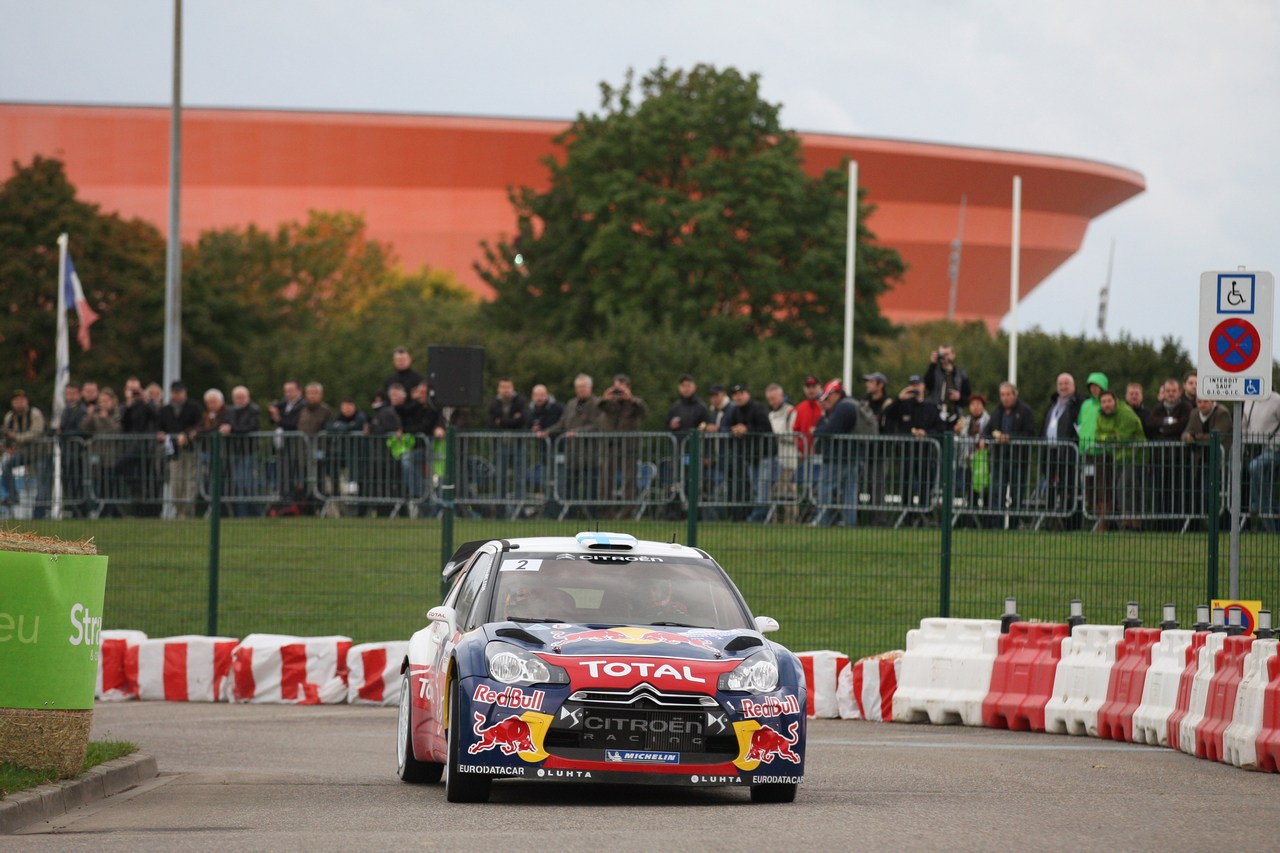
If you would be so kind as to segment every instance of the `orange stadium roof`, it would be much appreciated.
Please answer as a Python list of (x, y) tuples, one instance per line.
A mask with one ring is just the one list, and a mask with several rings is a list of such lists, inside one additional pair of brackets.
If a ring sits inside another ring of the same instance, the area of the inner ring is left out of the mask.
[[(416, 115), (191, 108), (183, 112), (181, 231), (184, 240), (193, 240), (204, 230), (252, 223), (264, 228), (305, 218), (309, 210), (347, 210), (363, 214), (371, 237), (390, 244), (404, 265), (451, 269), (464, 284), (487, 296), (487, 289), (471, 267), (481, 256), (478, 242), (512, 234), (515, 218), (506, 194), (510, 185), (546, 188), (548, 175), (539, 158), (558, 152), (551, 139), (569, 125), (562, 121)], [(806, 171), (815, 175), (849, 157), (859, 162), (859, 183), (877, 209), (867, 224), (881, 243), (897, 249), (909, 267), (903, 283), (881, 299), (883, 312), (900, 323), (944, 318), (948, 303), (950, 245), (957, 233), (961, 197), (967, 198), (956, 316), (996, 325), (1008, 309), (1012, 177), (1023, 177), (1021, 292), (1025, 295), (1079, 249), (1090, 220), (1146, 189), (1143, 175), (1128, 169), (1078, 158), (876, 138), (801, 133)], [(62, 160), (81, 197), (126, 217), (142, 218), (165, 230), (168, 215), (169, 115), (168, 108), (19, 104), (0, 104), (0, 157), (26, 164), (37, 154)]]

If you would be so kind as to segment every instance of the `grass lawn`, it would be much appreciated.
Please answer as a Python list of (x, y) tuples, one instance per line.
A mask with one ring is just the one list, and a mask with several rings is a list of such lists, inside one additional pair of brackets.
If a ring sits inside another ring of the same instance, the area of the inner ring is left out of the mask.
[[(0, 763), (0, 800), (10, 794), (41, 785), (57, 781), (57, 772), (51, 769), (33, 770), (10, 763)], [(138, 745), (123, 741), (102, 741), (89, 743), (85, 760), (82, 770), (86, 771), (105, 762), (131, 754), (138, 750)]]
[[(425, 611), (439, 600), (440, 520), (323, 518), (223, 520), (218, 563), (217, 634), (238, 637), (254, 632), (349, 635), (358, 642), (404, 638), (425, 623)], [(775, 638), (796, 650), (830, 648), (857, 656), (902, 647), (907, 629), (941, 612), (942, 538), (939, 529), (866, 527), (839, 529), (706, 522), (699, 527), (697, 543), (724, 564), (755, 612), (774, 616), (783, 625)], [(1208, 538), (1205, 534), (1000, 531), (959, 529), (952, 535), (949, 591), (951, 616), (996, 618), (1006, 596), (1016, 596), (1022, 617), (1062, 621), (1071, 598), (1081, 598), (1091, 623), (1117, 624), (1128, 600), (1138, 601), (1148, 625), (1158, 621), (1160, 604), (1174, 602), (1184, 623), (1190, 623), (1194, 605), (1207, 599)], [(155, 637), (208, 631), (210, 575), (208, 520), (101, 519), (36, 523), (36, 532), (68, 538), (93, 536), (101, 552), (110, 557), (103, 627), (140, 629)], [(687, 541), (685, 521), (457, 521), (453, 543), (482, 538), (572, 534), (591, 525), (664, 541)], [(1280, 595), (1280, 537), (1247, 533), (1241, 546), (1241, 596), (1274, 603)], [(1220, 536), (1220, 593), (1227, 593), (1227, 535)]]

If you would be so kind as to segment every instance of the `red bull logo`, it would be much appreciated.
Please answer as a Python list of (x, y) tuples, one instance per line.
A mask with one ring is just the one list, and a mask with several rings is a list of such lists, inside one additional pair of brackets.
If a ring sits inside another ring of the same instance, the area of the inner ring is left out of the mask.
[(741, 703), (743, 717), (756, 719), (776, 717), (791, 714), (798, 714), (801, 710), (798, 697), (793, 694), (780, 698), (772, 696), (765, 697), (761, 702), (756, 702), (750, 699), (743, 699)]
[(796, 764), (801, 762), (800, 756), (791, 748), (798, 742), (798, 722), (792, 722), (788, 728), (789, 738), (768, 726), (762, 726), (751, 733), (750, 746), (743, 760), (770, 764), (776, 756)]
[(678, 633), (662, 631), (647, 631), (637, 638), (637, 640), (675, 645), (689, 645), (710, 650), (714, 649), (713, 644), (704, 639), (694, 638)]
[(471, 745), (467, 751), (471, 754), (476, 754), (496, 748), (508, 756), (521, 752), (536, 752), (537, 748), (533, 743), (531, 730), (528, 723), (519, 717), (511, 716), (487, 728), (483, 728), (485, 717), (475, 712), (473, 732), (481, 739), (476, 743)]
[(626, 633), (612, 629), (594, 629), (568, 633), (553, 631), (552, 635), (559, 643), (564, 644), (582, 641), (600, 642), (605, 641), (618, 641), (631, 639)]
[(500, 707), (537, 711), (541, 710), (545, 696), (544, 691), (535, 690), (530, 695), (514, 687), (508, 687), (500, 692), (484, 684), (479, 684), (472, 697), (474, 702), (496, 705)]

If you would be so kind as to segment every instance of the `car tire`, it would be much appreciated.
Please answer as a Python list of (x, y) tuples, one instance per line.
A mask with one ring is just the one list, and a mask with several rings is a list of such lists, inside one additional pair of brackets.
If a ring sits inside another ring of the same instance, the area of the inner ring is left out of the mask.
[(447, 739), (448, 772), (445, 778), (446, 799), (453, 803), (481, 803), (489, 801), (491, 778), (486, 776), (459, 773), (457, 769), (461, 758), (461, 733), (466, 721), (461, 717), (459, 692), (455, 681), (450, 687)]
[(405, 783), (426, 784), (439, 782), (444, 770), (444, 764), (419, 760), (413, 755), (411, 718), (412, 713), (411, 700), (411, 682), (407, 672), (402, 681), (397, 727), (397, 775)]
[(794, 801), (796, 796), (798, 783), (773, 783), (752, 785), (750, 791), (752, 803), (790, 803)]

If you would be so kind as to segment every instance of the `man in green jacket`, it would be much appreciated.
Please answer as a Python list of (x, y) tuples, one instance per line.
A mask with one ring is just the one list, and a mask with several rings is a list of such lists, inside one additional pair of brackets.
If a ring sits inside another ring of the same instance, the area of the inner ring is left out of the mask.
[(1107, 514), (1112, 511), (1118, 497), (1121, 514), (1120, 526), (1125, 529), (1140, 529), (1140, 522), (1132, 516), (1140, 510), (1137, 482), (1137, 474), (1140, 469), (1137, 449), (1129, 445), (1146, 440), (1142, 422), (1129, 406), (1109, 390), (1102, 390), (1096, 398), (1098, 409), (1094, 422), (1094, 436), (1095, 448), (1106, 453), (1095, 458), (1095, 470), (1094, 507), (1098, 520), (1095, 530), (1106, 530)]
[(1094, 448), (1096, 426), (1099, 409), (1099, 395), (1103, 392), (1108, 390), (1109, 384), (1107, 376), (1101, 372), (1094, 372), (1089, 375), (1085, 382), (1090, 394), (1080, 405), (1077, 423), (1077, 433), (1080, 450), (1084, 453), (1094, 453), (1099, 452)]

